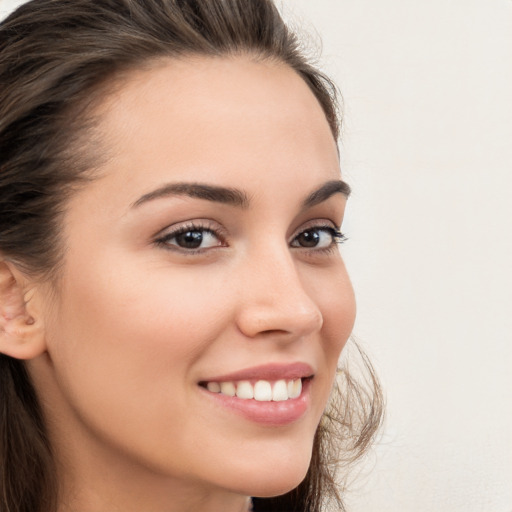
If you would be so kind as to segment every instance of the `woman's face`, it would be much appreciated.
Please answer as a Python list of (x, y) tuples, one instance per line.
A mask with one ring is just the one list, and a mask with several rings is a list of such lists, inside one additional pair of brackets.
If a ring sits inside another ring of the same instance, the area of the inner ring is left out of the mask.
[(336, 147), (323, 111), (303, 80), (287, 66), (239, 57), (231, 59), (195, 59), (161, 62), (151, 69), (134, 73), (123, 87), (101, 107), (99, 134), (109, 156), (96, 179), (75, 193), (68, 203), (63, 229), (66, 251), (57, 293), (45, 302), (46, 353), (30, 362), (29, 367), (44, 404), (56, 453), (70, 480), (87, 482), (96, 479), (96, 491), (122, 477), (131, 490), (147, 478), (205, 489), (266, 496), (284, 493), (298, 484), (308, 469), (313, 437), (330, 393), (339, 354), (351, 331), (355, 313), (353, 292), (334, 235), (341, 224), (346, 200), (340, 178)]

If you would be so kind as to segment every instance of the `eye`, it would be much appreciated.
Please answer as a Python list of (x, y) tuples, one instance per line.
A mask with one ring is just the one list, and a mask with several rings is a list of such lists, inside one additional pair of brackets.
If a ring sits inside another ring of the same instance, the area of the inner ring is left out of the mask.
[(223, 242), (217, 234), (211, 229), (206, 226), (185, 226), (164, 234), (155, 241), (159, 244), (167, 247), (189, 252), (198, 251), (205, 249), (222, 246)]
[(293, 240), (291, 244), (292, 247), (296, 247), (310, 249), (328, 249), (337, 243), (341, 243), (346, 240), (346, 237), (338, 230), (330, 226), (314, 226), (306, 229), (300, 232)]

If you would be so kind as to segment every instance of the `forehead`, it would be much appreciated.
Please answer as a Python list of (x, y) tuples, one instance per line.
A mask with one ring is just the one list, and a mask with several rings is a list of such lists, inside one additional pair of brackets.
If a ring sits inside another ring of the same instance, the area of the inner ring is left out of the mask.
[(273, 187), (289, 186), (291, 177), (309, 181), (312, 189), (318, 182), (340, 177), (336, 145), (321, 106), (302, 78), (292, 69), (281, 63), (240, 56), (229, 58), (189, 58), (181, 60), (161, 60), (150, 68), (133, 72), (102, 105), (99, 112), (101, 137), (111, 157), (105, 167), (106, 175), (122, 176), (123, 183), (139, 183), (137, 194), (168, 181), (199, 181), (222, 185), (236, 180), (239, 187), (247, 188), (255, 181), (270, 179)]

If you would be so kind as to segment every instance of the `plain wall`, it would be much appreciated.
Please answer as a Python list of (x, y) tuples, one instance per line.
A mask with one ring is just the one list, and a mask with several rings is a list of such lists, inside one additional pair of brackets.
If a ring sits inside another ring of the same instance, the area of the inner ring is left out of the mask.
[[(512, 512), (512, 127), (512, 0), (283, 0), (285, 15), (323, 39), (323, 67), (341, 87), (345, 102), (342, 144), (342, 172), (354, 189), (344, 229), (350, 239), (342, 249), (355, 286), (359, 311), (355, 332), (371, 356), (382, 379), (388, 402), (386, 423), (377, 446), (360, 467), (347, 498), (350, 512)], [(0, 0), (0, 16), (7, 11), (20, 2)]]
[(512, 512), (512, 1), (508, 0), (331, 0), (286, 0), (285, 9), (316, 28), (323, 41), (323, 64), (342, 89), (345, 105), (342, 171), (354, 190), (345, 226), (349, 240), (343, 251), (358, 297), (358, 318), (354, 332), (364, 343), (379, 371), (387, 397), (387, 419), (380, 442), (364, 466), (348, 498), (353, 512)]

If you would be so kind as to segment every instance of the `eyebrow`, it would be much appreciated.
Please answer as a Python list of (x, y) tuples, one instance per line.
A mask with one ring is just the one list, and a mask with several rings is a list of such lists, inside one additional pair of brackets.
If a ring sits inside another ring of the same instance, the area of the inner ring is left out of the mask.
[(350, 186), (342, 180), (333, 180), (325, 183), (318, 189), (313, 192), (304, 200), (303, 204), (303, 208), (309, 208), (321, 203), (325, 201), (335, 194), (340, 193), (347, 198), (350, 196), (351, 190)]
[[(184, 183), (180, 182), (167, 184), (157, 189), (142, 196), (133, 203), (132, 207), (136, 207), (153, 200), (165, 197), (174, 196), (186, 196), (229, 205), (242, 208), (248, 208), (250, 202), (247, 194), (239, 189), (205, 184), (197, 183)], [(325, 201), (335, 194), (340, 193), (347, 197), (350, 195), (351, 190), (348, 184), (341, 180), (333, 180), (325, 183), (319, 188), (308, 195), (302, 204), (302, 208), (310, 208)]]
[(230, 205), (243, 208), (249, 207), (249, 199), (245, 193), (237, 189), (217, 186), (197, 183), (171, 183), (161, 187), (140, 197), (132, 206), (135, 207), (152, 200), (164, 197), (185, 195), (191, 197)]

